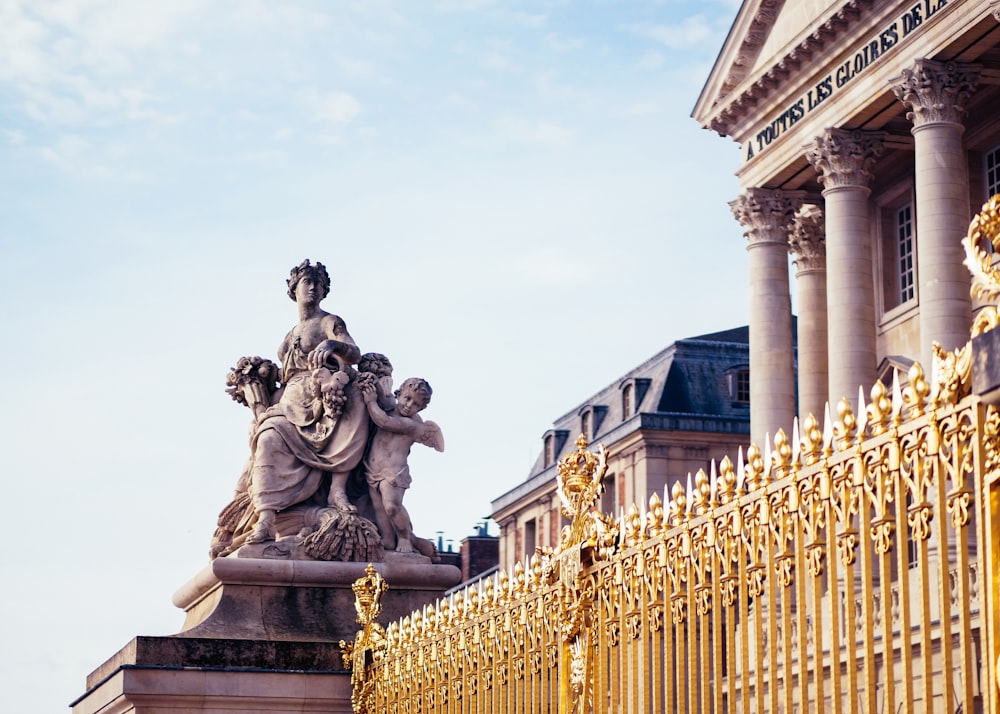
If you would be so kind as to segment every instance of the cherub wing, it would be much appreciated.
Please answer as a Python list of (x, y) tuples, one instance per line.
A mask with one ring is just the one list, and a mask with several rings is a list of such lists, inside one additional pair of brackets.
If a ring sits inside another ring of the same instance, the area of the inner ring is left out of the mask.
[(426, 421), (417, 439), (420, 443), (433, 448), (440, 452), (444, 452), (444, 441), (443, 434), (439, 426), (434, 421)]

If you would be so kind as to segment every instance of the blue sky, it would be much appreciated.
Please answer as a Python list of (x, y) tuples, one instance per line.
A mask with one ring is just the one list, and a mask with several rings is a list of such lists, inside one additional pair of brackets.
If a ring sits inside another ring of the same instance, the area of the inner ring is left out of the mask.
[(362, 350), (387, 353), (401, 378), (423, 375), (435, 388), (426, 416), (442, 425), (448, 450), (414, 452), (408, 505), (418, 534), (461, 539), (489, 512), (490, 502), (525, 478), (554, 419), (676, 339), (747, 323), (745, 242), (725, 203), (737, 195), (738, 146), (699, 128), (689, 115), (738, 7), (736, 0), (584, 2), (318, 2), (61, 0), (24, 3), (0, 0), (0, 333), (6, 336), (0, 369), (8, 376), (1, 422), (10, 526), (3, 605), (9, 621), (0, 651), (2, 711), (57, 711), (83, 692), (85, 676), (136, 635), (174, 634), (184, 619), (169, 597), (205, 564), (216, 512), (227, 502), (247, 452), (248, 413), (223, 392), (225, 372), (244, 353), (272, 357), (297, 315), (284, 290), (289, 268), (307, 257), (326, 263), (334, 285), (323, 307), (342, 316)]

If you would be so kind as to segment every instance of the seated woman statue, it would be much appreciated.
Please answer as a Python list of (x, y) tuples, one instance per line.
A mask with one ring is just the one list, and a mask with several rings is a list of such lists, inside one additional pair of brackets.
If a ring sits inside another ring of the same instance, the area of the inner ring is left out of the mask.
[(236, 500), (222, 512), (212, 548), (212, 557), (233, 551), (238, 545), (267, 542), (277, 538), (276, 517), (288, 510), (353, 513), (356, 509), (349, 501), (345, 488), (351, 471), (361, 462), (368, 438), (369, 420), (365, 403), (353, 384), (357, 373), (352, 367), (362, 355), (342, 319), (319, 308), (320, 303), (330, 290), (330, 279), (324, 265), (307, 260), (291, 270), (287, 293), (298, 304), (299, 320), (277, 348), (281, 367), (281, 387), (270, 391), (275, 385), (272, 377), (270, 387), (262, 385), (262, 378), (276, 370), (272, 363), (257, 358), (240, 360), (248, 365), (241, 375), (238, 367), (230, 375), (231, 395), (254, 410), (256, 421), (251, 438), (251, 456), (237, 486)]

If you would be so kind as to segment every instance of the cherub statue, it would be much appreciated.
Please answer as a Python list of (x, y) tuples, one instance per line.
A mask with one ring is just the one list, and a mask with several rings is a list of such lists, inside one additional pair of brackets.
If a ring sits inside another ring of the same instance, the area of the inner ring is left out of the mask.
[(371, 441), (365, 464), (369, 493), (385, 548), (405, 553), (414, 551), (411, 519), (402, 502), (405, 491), (412, 482), (407, 461), (413, 443), (418, 442), (441, 451), (445, 450), (441, 429), (432, 421), (424, 422), (418, 413), (428, 406), (432, 392), (430, 385), (422, 378), (408, 378), (395, 393), (396, 401), (394, 412), (388, 413), (379, 405), (378, 390), (374, 380), (359, 380), (358, 385), (370, 416), (377, 429)]

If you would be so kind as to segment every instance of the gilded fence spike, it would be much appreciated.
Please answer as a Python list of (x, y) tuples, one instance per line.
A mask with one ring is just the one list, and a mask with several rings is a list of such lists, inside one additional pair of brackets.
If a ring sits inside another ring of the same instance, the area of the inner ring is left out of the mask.
[(410, 618), (410, 635), (411, 641), (415, 641), (423, 636), (423, 617), (421, 611), (418, 609), (411, 613)]
[(526, 574), (525, 569), (522, 563), (518, 562), (515, 566), (514, 575), (510, 587), (504, 590), (505, 594), (511, 596), (509, 599), (515, 599), (522, 596), (526, 590)]
[(527, 572), (527, 591), (535, 591), (541, 580), (541, 559), (538, 551), (529, 558), (529, 566)]
[(737, 465), (736, 470), (736, 495), (738, 496), (746, 492), (746, 470), (743, 445), (740, 445), (738, 449)]
[(451, 607), (451, 600), (449, 596), (438, 600), (438, 623), (440, 628), (443, 629), (450, 627), (452, 623), (452, 619), (453, 611)]
[(753, 442), (747, 449), (746, 456), (746, 464), (743, 470), (745, 477), (745, 481), (748, 492), (753, 492), (764, 486), (763, 479), (764, 463), (760, 453), (759, 447)]
[(642, 539), (642, 525), (643, 521), (638, 508), (634, 502), (630, 506), (625, 519), (625, 530), (626, 532), (625, 543), (628, 548), (637, 545)]
[(474, 583), (469, 589), (466, 602), (467, 612), (471, 617), (479, 613), (480, 594), (479, 585)]
[(778, 479), (782, 478), (787, 474), (791, 467), (792, 450), (787, 436), (784, 430), (779, 428), (774, 437), (774, 445), (770, 461), (771, 467), (771, 471)]
[(831, 413), (831, 408), (828, 400), (824, 406), (823, 441), (823, 453), (826, 458), (832, 455), (834, 442), (834, 424)]
[(924, 412), (927, 398), (930, 388), (925, 378), (923, 367), (919, 362), (914, 362), (908, 370), (908, 385), (903, 391), (903, 399), (910, 407), (910, 419), (920, 418)]
[(683, 524), (687, 519), (687, 500), (684, 487), (680, 481), (676, 481), (672, 487), (670, 507), (668, 512), (670, 515), (668, 521), (671, 526), (675, 526)]
[(732, 462), (728, 456), (725, 456), (720, 464), (720, 474), (719, 497), (720, 503), (724, 505), (732, 501), (736, 494), (737, 484), (737, 477)]
[(869, 422), (872, 435), (877, 435), (885, 432), (891, 414), (892, 404), (887, 396), (887, 391), (885, 385), (880, 381), (876, 381), (872, 387), (870, 392), (871, 400), (865, 411)]
[(646, 529), (647, 537), (653, 538), (662, 535), (664, 528), (664, 510), (662, 502), (658, 494), (654, 491), (649, 498), (649, 508), (647, 512)]
[[(511, 579), (507, 571), (508, 570), (499, 570), (496, 575), (496, 588), (498, 592), (509, 592), (511, 588)], [(515, 566), (515, 570), (519, 564), (518, 562)]]
[(823, 435), (819, 428), (817, 421), (814, 415), (810, 413), (802, 420), (801, 427), (801, 435), (799, 440), (802, 463), (809, 465), (817, 463), (822, 453), (823, 441)]
[(717, 508), (719, 504), (718, 495), (718, 472), (716, 460), (713, 458), (710, 463), (709, 482), (710, 487), (709, 494), (709, 508), (713, 509)]
[(704, 469), (699, 469), (695, 475), (694, 480), (694, 488), (692, 502), (693, 511), (697, 515), (702, 515), (708, 512), (710, 506), (711, 488), (708, 477)]
[(792, 435), (790, 440), (791, 454), (790, 464), (793, 466), (800, 464), (801, 452), (800, 421), (798, 416), (793, 417), (792, 430)]
[(837, 409), (837, 419), (833, 428), (833, 432), (837, 440), (838, 449), (841, 451), (847, 451), (853, 443), (857, 430), (857, 422), (848, 399), (845, 397), (839, 401)]
[(761, 487), (766, 487), (771, 482), (771, 469), (773, 464), (772, 457), (772, 439), (770, 433), (766, 431), (764, 441), (764, 449), (762, 457), (762, 467), (760, 483)]
[(902, 420), (902, 412), (904, 403), (898, 369), (894, 368), (893, 371), (892, 394), (892, 424), (899, 425)]
[(857, 425), (857, 437), (858, 441), (862, 441), (865, 437), (869, 416), (863, 387), (859, 386), (858, 394)]

